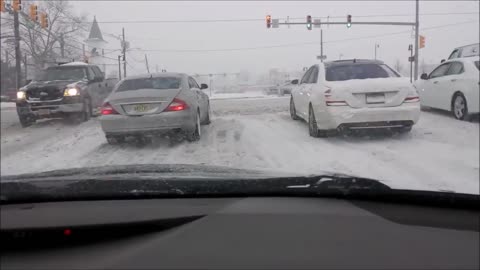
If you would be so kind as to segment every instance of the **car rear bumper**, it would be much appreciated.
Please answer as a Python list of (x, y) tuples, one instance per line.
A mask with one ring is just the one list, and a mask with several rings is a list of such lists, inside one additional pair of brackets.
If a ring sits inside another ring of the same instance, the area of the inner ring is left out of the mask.
[(164, 112), (157, 114), (138, 116), (116, 115), (103, 115), (99, 117), (102, 129), (107, 135), (121, 135), (145, 133), (164, 133), (173, 130), (193, 130), (195, 127), (195, 120), (190, 111), (181, 111), (179, 112)]
[(326, 117), (322, 117), (322, 114), (316, 117), (319, 129), (340, 129), (345, 128), (360, 129), (383, 128), (388, 128), (406, 126), (411, 126), (418, 122), (420, 114), (420, 108), (419, 103), (405, 103), (400, 106), (393, 107), (371, 108), (352, 108), (348, 106), (335, 106), (327, 107), (325, 113)]

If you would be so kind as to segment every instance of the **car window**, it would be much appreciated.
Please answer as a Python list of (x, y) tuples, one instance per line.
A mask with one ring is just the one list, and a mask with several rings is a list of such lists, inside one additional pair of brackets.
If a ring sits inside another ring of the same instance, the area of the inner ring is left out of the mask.
[(326, 67), (326, 81), (343, 81), (357, 79), (385, 78), (392, 77), (400, 77), (394, 71), (387, 66), (383, 64), (371, 63), (359, 64), (352, 64), (332, 65)]
[(188, 80), (189, 85), (189, 89), (195, 88), (199, 88), (195, 81), (192, 77), (189, 77)]
[(450, 66), (450, 63), (446, 63), (446, 64), (441, 65), (434, 70), (433, 70), (429, 76), (430, 79), (440, 77), (446, 75), (447, 72)]
[(317, 66), (314, 66), (310, 75), (308, 79), (308, 80), (307, 84), (308, 83), (312, 84), (317, 83), (318, 79), (318, 76), (319, 70)]
[(121, 83), (117, 88), (116, 92), (129, 91), (143, 89), (156, 89), (160, 90), (171, 89), (179, 89), (181, 84), (181, 79), (178, 77), (159, 77), (155, 78), (151, 78), (131, 79), (126, 80)]
[(455, 49), (451, 54), (449, 57), (449, 59), (458, 58), (459, 53), (460, 51), (459, 49)]
[(480, 71), (479, 62), (479, 61), (475, 61), (474, 63), (478, 70), (479, 69)]
[(459, 62), (452, 62), (446, 74), (449, 75), (454, 75), (463, 73), (463, 64)]
[(90, 67), (93, 71), (96, 77), (102, 77), (104, 76), (102, 72), (101, 71), (98, 66), (93, 66), (91, 67)]
[(200, 87), (196, 81), (192, 76), (191, 78), (192, 82), (195, 88), (196, 88), (200, 89)]
[(95, 76), (95, 74), (91, 67), (89, 67), (85, 70), (87, 70), (88, 78), (89, 80), (93, 80)]
[(312, 68), (311, 68), (307, 70), (301, 80), (300, 83), (301, 84), (307, 83), (311, 72), (312, 70)]

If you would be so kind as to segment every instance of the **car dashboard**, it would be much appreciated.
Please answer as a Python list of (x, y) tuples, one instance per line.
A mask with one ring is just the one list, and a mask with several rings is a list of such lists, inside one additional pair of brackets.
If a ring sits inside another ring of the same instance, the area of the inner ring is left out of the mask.
[(332, 198), (298, 197), (240, 197), (238, 198), (154, 199), (54, 202), (1, 205), (2, 241), (1, 269), (201, 269), (413, 269), (479, 269), (479, 219), (478, 211), (363, 201), (351, 201)]

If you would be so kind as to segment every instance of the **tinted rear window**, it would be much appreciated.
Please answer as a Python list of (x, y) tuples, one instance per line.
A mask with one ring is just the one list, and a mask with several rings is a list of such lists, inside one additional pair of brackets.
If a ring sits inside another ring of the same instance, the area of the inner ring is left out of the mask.
[(384, 78), (393, 77), (400, 77), (390, 68), (384, 64), (353, 64), (349, 65), (334, 65), (326, 68), (326, 81), (343, 81), (357, 79)]
[(116, 92), (144, 89), (156, 89), (160, 90), (169, 89), (180, 89), (181, 79), (177, 77), (158, 77), (156, 78), (152, 78), (132, 79), (126, 80), (120, 84)]
[(475, 64), (475, 66), (478, 67), (476, 68), (480, 70), (479, 63), (480, 61), (476, 61), (474, 62)]

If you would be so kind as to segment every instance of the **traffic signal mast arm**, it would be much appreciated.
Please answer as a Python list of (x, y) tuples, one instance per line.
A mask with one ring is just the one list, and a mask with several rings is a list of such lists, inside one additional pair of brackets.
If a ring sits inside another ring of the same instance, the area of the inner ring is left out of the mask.
[[(415, 26), (415, 23), (407, 22), (353, 22), (350, 24), (361, 25), (398, 25), (411, 26)], [(319, 23), (313, 22), (312, 25), (345, 25), (348, 23), (346, 22), (323, 22)], [(278, 22), (279, 25), (304, 25), (307, 23), (305, 22)]]

